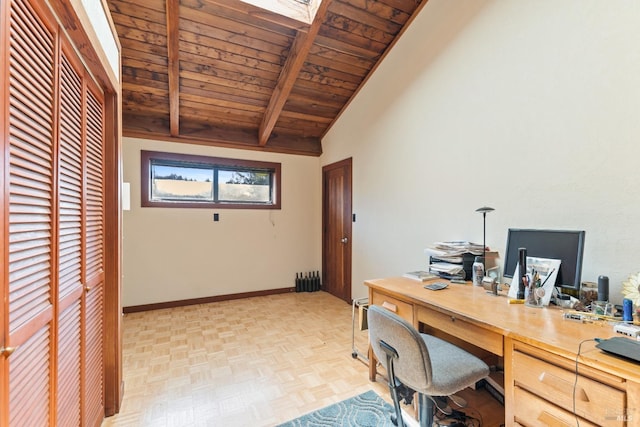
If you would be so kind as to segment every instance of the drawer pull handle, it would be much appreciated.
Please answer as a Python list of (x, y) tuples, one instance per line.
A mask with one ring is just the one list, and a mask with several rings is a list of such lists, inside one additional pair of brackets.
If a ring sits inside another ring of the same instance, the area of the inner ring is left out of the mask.
[(571, 425), (566, 422), (547, 412), (543, 412), (539, 415), (538, 419), (542, 424), (551, 427), (570, 427)]
[(396, 305), (386, 301), (384, 301), (382, 305), (382, 307), (386, 309), (395, 313), (397, 313), (397, 307)]
[[(573, 388), (573, 384), (570, 383), (554, 375), (550, 374), (546, 372), (542, 372), (539, 377), (539, 380), (541, 383), (553, 388), (563, 393), (572, 393)], [(589, 402), (589, 399), (583, 387), (578, 387), (580, 388), (576, 388), (576, 398), (584, 402)]]

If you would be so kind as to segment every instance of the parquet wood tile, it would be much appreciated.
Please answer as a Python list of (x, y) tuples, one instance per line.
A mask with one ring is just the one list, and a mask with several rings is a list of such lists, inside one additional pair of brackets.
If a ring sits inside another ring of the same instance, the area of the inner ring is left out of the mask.
[[(123, 373), (125, 385), (124, 399), (120, 413), (103, 421), (103, 427), (145, 426), (273, 426), (317, 409), (372, 389), (389, 402), (388, 390), (383, 378), (374, 383), (368, 381), (368, 368), (361, 360), (352, 358), (352, 306), (325, 292), (281, 294), (144, 312), (126, 314), (123, 321)], [(356, 348), (364, 353), (367, 347), (367, 334), (356, 327)]]
[[(123, 323), (123, 368), (125, 391), (121, 414), (105, 419), (103, 426), (266, 426), (274, 425), (373, 388), (381, 394), (386, 392), (384, 383), (369, 383), (366, 364), (351, 357), (351, 306), (324, 292), (276, 295), (129, 314), (125, 315)], [(367, 346), (366, 332), (357, 332), (357, 344), (363, 349)]]

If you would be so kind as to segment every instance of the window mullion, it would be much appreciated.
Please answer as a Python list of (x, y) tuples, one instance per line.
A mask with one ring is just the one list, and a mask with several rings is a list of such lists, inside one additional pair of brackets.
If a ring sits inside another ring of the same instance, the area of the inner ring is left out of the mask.
[(213, 193), (214, 203), (218, 203), (219, 201), (219, 176), (218, 172), (219, 170), (218, 166), (213, 168), (214, 172), (214, 176)]

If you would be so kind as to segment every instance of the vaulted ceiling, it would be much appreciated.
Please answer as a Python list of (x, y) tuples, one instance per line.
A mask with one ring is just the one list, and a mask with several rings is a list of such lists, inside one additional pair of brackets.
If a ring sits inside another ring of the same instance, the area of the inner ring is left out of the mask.
[[(123, 135), (127, 136), (318, 156), (322, 153), (321, 139), (424, 5), (428, 0), (323, 0), (317, 7), (315, 18), (309, 24), (238, 0), (108, 0), (122, 48)], [(281, 3), (300, 0), (274, 0)]]

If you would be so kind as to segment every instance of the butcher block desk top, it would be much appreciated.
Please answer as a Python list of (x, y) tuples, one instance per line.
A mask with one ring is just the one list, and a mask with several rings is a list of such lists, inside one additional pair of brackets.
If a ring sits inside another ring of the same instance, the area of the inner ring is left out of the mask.
[[(538, 308), (520, 304), (510, 304), (505, 292), (500, 292), (498, 296), (491, 295), (482, 287), (465, 284), (450, 283), (446, 289), (435, 291), (424, 289), (425, 284), (444, 281), (440, 279), (424, 282), (401, 277), (366, 280), (365, 285), (370, 288), (370, 303), (376, 303), (383, 296), (389, 296), (410, 305), (413, 309), (413, 324), (419, 328), (421, 313), (433, 313), (448, 317), (453, 323), (462, 321), (466, 325), (477, 327), (476, 331), (485, 332), (491, 336), (495, 334), (518, 341), (566, 358), (575, 359), (582, 341), (591, 340), (583, 343), (580, 349), (580, 363), (617, 376), (640, 383), (640, 364), (629, 361), (607, 354), (595, 347), (594, 338), (608, 338), (616, 335), (610, 322), (602, 321), (584, 323), (563, 319), (563, 309), (553, 306)], [(504, 348), (502, 352), (492, 351), (501, 356), (505, 354)]]

